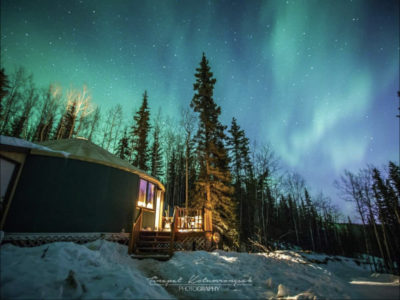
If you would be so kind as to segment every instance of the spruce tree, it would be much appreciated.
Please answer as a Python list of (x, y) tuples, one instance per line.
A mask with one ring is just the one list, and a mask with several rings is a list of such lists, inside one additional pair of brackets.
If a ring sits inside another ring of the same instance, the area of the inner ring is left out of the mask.
[(17, 117), (16, 118), (12, 124), (11, 132), (11, 136), (20, 138), (23, 131), (25, 127), (27, 121), (27, 117), (23, 114)]
[(145, 91), (143, 95), (143, 99), (142, 104), (140, 108), (137, 112), (134, 117), (134, 124), (131, 129), (132, 143), (132, 154), (134, 157), (132, 161), (132, 165), (142, 170), (147, 171), (148, 169), (149, 155), (148, 136), (150, 129), (150, 122), (149, 124), (150, 116), (150, 112), (148, 106), (148, 100), (147, 91)]
[(130, 156), (129, 142), (129, 138), (127, 132), (127, 128), (125, 128), (124, 133), (121, 139), (119, 140), (118, 145), (116, 151), (116, 155), (120, 158), (124, 160), (129, 158)]
[(236, 119), (233, 117), (229, 132), (231, 135), (228, 140), (229, 149), (231, 153), (231, 159), (233, 167), (235, 178), (235, 182), (241, 182), (242, 178), (242, 174), (245, 166), (249, 163), (249, 145), (248, 147), (249, 142), (245, 135), (244, 131), (240, 127), (237, 123)]
[(248, 229), (249, 227), (249, 220), (243, 217), (244, 213), (248, 211), (248, 203), (243, 203), (246, 192), (243, 185), (244, 181), (244, 175), (249, 173), (250, 166), (249, 149), (249, 142), (244, 132), (237, 123), (236, 119), (233, 117), (229, 132), (231, 136), (228, 139), (228, 145), (230, 152), (230, 160), (231, 160), (234, 177), (234, 183), (235, 191), (234, 195), (238, 205), (239, 227), (239, 232), (240, 240), (244, 242), (248, 239), (249, 235)]
[(163, 175), (162, 168), (162, 163), (163, 165), (162, 158), (161, 147), (159, 139), (159, 134), (160, 130), (158, 124), (156, 124), (153, 131), (153, 143), (151, 149), (151, 175), (157, 178), (159, 178)]
[[(390, 161), (389, 164), (389, 177), (392, 185), (396, 191), (397, 193), (397, 199), (400, 199), (400, 170), (399, 166), (394, 163), (395, 162)], [(400, 209), (400, 203), (398, 203), (397, 208), (398, 209)]]
[(213, 95), (214, 86), (216, 82), (204, 52), (202, 58), (200, 65), (195, 74), (196, 80), (194, 87), (195, 94), (190, 104), (199, 117), (199, 124), (196, 138), (200, 167), (199, 177), (196, 183), (196, 204), (200, 207), (204, 206), (210, 208), (213, 213), (213, 224), (229, 241), (237, 246), (237, 221), (235, 204), (233, 200), (233, 189), (231, 185), (231, 175), (229, 169), (229, 158), (224, 143), (226, 137), (224, 132), (225, 128), (218, 119), (221, 113), (221, 108), (214, 102)]
[(304, 190), (304, 197), (305, 205), (302, 199), (303, 208), (304, 206), (305, 208), (304, 214), (305, 218), (304, 222), (308, 223), (307, 225), (305, 224), (304, 223), (303, 228), (307, 226), (308, 225), (309, 236), (312, 248), (314, 252), (316, 247), (315, 248), (314, 234), (315, 230), (314, 229), (314, 223), (316, 219), (316, 212), (310, 196), (307, 189), (305, 187)]
[(10, 84), (8, 78), (8, 77), (5, 73), (4, 68), (3, 67), (1, 70), (0, 68), (0, 119), (1, 119), (3, 111), (3, 99), (7, 96), (8, 92), (9, 87), (10, 89)]

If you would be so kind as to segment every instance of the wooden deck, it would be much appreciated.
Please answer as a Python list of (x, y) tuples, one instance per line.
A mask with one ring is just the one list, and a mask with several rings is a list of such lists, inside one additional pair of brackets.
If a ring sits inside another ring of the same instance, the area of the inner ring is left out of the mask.
[(141, 259), (146, 258), (163, 259), (168, 259), (173, 255), (174, 251), (191, 250), (211, 250), (211, 211), (207, 210), (184, 209), (184, 208), (175, 207), (173, 217), (171, 218), (165, 218), (166, 222), (163, 222), (163, 230), (155, 231), (142, 230), (142, 219), (143, 211), (141, 208), (133, 225), (128, 251), (131, 257)]

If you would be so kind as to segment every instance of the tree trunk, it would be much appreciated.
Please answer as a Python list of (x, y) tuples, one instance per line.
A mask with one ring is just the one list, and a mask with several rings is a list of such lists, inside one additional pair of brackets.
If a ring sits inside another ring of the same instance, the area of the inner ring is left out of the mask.
[(388, 242), (387, 237), (385, 226), (384, 222), (382, 222), (382, 230), (384, 241), (386, 251), (387, 255), (387, 264), (391, 273), (393, 273), (394, 268), (393, 263), (391, 257), (391, 253)]
[(187, 210), (188, 206), (188, 197), (189, 187), (189, 162), (188, 164), (189, 156), (189, 152), (190, 132), (189, 134), (186, 141), (186, 149), (185, 168), (185, 207)]

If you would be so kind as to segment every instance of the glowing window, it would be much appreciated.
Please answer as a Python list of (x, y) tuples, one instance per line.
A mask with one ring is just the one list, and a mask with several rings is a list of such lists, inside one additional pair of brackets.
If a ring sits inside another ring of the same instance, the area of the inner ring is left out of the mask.
[(153, 208), (153, 203), (155, 192), (155, 188), (154, 184), (148, 183), (147, 197), (146, 202), (146, 207), (151, 208)]
[(138, 202), (137, 205), (143, 207), (151, 209), (153, 209), (154, 205), (155, 191), (155, 185), (146, 181), (147, 180), (140, 179), (139, 190)]
[(147, 181), (140, 179), (139, 191), (138, 202), (138, 206), (146, 207), (146, 195), (147, 185)]

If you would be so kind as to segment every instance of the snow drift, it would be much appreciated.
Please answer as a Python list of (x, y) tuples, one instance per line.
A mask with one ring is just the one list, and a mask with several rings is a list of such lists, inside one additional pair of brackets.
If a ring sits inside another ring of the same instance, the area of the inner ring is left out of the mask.
[(122, 298), (126, 299), (149, 298), (153, 299), (180, 298), (235, 298), (239, 299), (270, 298), (283, 297), (293, 299), (313, 299), (317, 298), (344, 299), (388, 298), (399, 299), (399, 280), (396, 276), (385, 274), (370, 274), (366, 266), (358, 265), (353, 259), (287, 251), (277, 251), (270, 254), (254, 254), (218, 251), (212, 252), (197, 251), (193, 252), (176, 252), (171, 260), (164, 262), (152, 260), (136, 260), (128, 257), (126, 246), (102, 240), (83, 245), (65, 242), (59, 242), (32, 248), (22, 248), (7, 244), (1, 246), (1, 298), (20, 298), (69, 299), (73, 298), (92, 299), (101, 299)]

